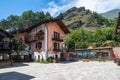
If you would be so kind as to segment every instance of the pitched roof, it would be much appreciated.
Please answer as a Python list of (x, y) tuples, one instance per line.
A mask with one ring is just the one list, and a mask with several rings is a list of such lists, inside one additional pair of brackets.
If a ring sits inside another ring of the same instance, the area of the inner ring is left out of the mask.
[(13, 35), (8, 32), (7, 32), (4, 30), (0, 29), (0, 37), (4, 38), (5, 37), (13, 37)]
[(56, 22), (64, 32), (65, 34), (70, 32), (63, 22), (61, 20), (57, 19), (52, 19), (48, 20), (44, 20), (28, 28), (20, 32), (28, 32), (32, 30), (34, 28), (35, 28), (40, 25), (51, 22)]

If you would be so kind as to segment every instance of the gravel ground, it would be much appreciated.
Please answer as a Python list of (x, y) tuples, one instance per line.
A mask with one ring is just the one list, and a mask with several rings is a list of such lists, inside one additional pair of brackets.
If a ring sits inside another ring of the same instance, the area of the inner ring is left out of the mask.
[(116, 66), (118, 65), (112, 62), (94, 62), (96, 61), (90, 62), (86, 62), (78, 61), (80, 62), (64, 63), (55, 63), (57, 64), (53, 63), (48, 64), (32, 63), (25, 63), (19, 64), (21, 63), (16, 63), (12, 66), (14, 67), (8, 67), (0, 68), (0, 80), (120, 80), (120, 66)]

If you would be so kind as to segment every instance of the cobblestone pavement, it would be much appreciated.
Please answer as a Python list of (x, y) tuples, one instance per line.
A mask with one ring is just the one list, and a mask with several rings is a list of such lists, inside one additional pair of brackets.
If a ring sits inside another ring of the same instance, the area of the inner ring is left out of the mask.
[(64, 63), (55, 63), (57, 64), (53, 63), (48, 64), (32, 63), (23, 63), (22, 65), (18, 64), (14, 64), (14, 66), (13, 67), (1, 68), (0, 69), (0, 80), (120, 80), (120, 66), (117, 66), (115, 63), (111, 62), (86, 62), (78, 61), (80, 62)]

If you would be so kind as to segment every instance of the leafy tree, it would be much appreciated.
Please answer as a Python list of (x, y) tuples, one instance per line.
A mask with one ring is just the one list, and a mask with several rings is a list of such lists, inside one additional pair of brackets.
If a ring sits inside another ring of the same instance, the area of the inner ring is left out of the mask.
[(7, 20), (12, 22), (17, 21), (19, 20), (19, 16), (15, 15), (11, 15), (7, 17)]
[(11, 26), (10, 21), (8, 21), (4, 19), (0, 22), (0, 27), (5, 30), (6, 29), (7, 29)]
[(0, 21), (0, 28), (4, 29), (4, 30), (8, 29), (13, 28), (16, 30), (20, 30), (19, 29), (21, 30), (29, 27), (30, 26), (31, 26), (43, 20), (47, 19), (51, 19), (52, 18), (49, 12), (46, 13), (46, 15), (43, 11), (39, 12), (34, 12), (31, 10), (23, 12), (21, 16), (13, 15), (8, 16), (7, 18)]
[(88, 48), (90, 46), (96, 47), (100, 47), (111, 46), (111, 47), (115, 46), (119, 46), (120, 42), (120, 36), (115, 34), (115, 28), (113, 27), (105, 27), (107, 28), (103, 28), (95, 30), (94, 31), (88, 30), (81, 28), (76, 30), (72, 30), (70, 34), (68, 34), (65, 40), (65, 43), (68, 48)]
[(52, 18), (49, 12), (47, 12), (46, 15), (45, 19), (46, 18), (47, 19), (51, 19)]
[(22, 19), (25, 20), (29, 20), (34, 19), (35, 15), (35, 13), (31, 10), (27, 11), (26, 11), (22, 13)]
[(14, 37), (13, 42), (14, 47), (13, 48), (17, 53), (19, 56), (19, 52), (22, 50), (25, 50), (26, 46), (21, 38), (15, 38)]

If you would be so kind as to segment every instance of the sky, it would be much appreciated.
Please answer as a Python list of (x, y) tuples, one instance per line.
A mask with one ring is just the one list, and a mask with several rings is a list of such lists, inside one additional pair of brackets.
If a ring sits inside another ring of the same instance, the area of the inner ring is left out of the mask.
[(35, 12), (39, 11), (50, 12), (50, 13), (53, 17), (57, 16), (60, 12), (64, 12), (72, 7), (83, 7), (83, 5), (86, 9), (90, 9), (91, 11), (95, 11), (99, 13), (103, 13), (110, 10), (115, 9), (120, 9), (120, 0), (0, 0), (0, 20), (7, 18), (10, 15), (19, 15), (19, 16), (25, 11), (29, 10), (33, 10)]

